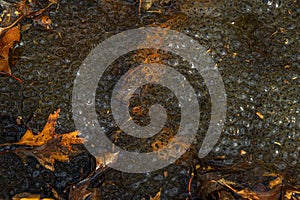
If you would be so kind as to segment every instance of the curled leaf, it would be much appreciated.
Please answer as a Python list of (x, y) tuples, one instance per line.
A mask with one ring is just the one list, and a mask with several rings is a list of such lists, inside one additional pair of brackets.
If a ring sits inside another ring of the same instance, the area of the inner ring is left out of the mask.
[(20, 31), (19, 26), (15, 26), (10, 29), (6, 31), (3, 35), (0, 40), (0, 71), (5, 72), (9, 74), (11, 74), (11, 70), (9, 64), (9, 52), (11, 48), (13, 48), (16, 43), (20, 41)]

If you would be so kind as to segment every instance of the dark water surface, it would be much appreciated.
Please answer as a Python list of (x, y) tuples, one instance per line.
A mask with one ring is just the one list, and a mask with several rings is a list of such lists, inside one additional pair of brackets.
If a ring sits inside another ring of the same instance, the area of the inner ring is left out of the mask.
[[(24, 79), (24, 85), (7, 77), (0, 77), (0, 114), (14, 117), (21, 116), (26, 119), (33, 115), (27, 125), (37, 134), (43, 127), (49, 114), (61, 107), (61, 112), (57, 132), (64, 133), (75, 130), (71, 109), (71, 98), (74, 80), (80, 66), (92, 48), (109, 37), (127, 30), (147, 26), (164, 26), (188, 35), (204, 46), (212, 57), (222, 76), (227, 94), (227, 116), (223, 132), (217, 144), (207, 157), (200, 160), (195, 153), (199, 148), (209, 124), (211, 108), (208, 91), (200, 75), (191, 69), (188, 63), (177, 56), (159, 52), (164, 56), (163, 63), (171, 65), (185, 76), (197, 92), (201, 118), (198, 135), (191, 149), (174, 164), (160, 170), (143, 174), (134, 174), (124, 173), (114, 170), (107, 172), (104, 183), (100, 190), (103, 199), (148, 199), (162, 189), (161, 199), (186, 199), (188, 195), (188, 184), (191, 169), (197, 166), (229, 166), (240, 163), (262, 162), (269, 166), (272, 172), (288, 174), (292, 178), (294, 186), (300, 187), (300, 165), (299, 161), (300, 141), (300, 88), (300, 2), (296, 0), (279, 1), (263, 0), (243, 1), (227, 0), (223, 2), (217, 1), (204, 1), (158, 0), (148, 3), (144, 1), (139, 11), (139, 2), (132, 0), (117, 1), (103, 0), (72, 1), (62, 0), (58, 10), (50, 14), (54, 23), (52, 32), (34, 28), (22, 34), (22, 45), (18, 47), (21, 54), (16, 66), (12, 70), (14, 75)], [(23, 192), (37, 193), (47, 197), (52, 197), (51, 186), (61, 193), (72, 182), (76, 182), (92, 170), (92, 156), (87, 152), (72, 159), (70, 163), (57, 163), (55, 172), (48, 171), (30, 156), (27, 166), (15, 154), (0, 154), (0, 199), (10, 199), (13, 195)], [(110, 133), (109, 138), (114, 141), (117, 128), (111, 116), (106, 116), (109, 106), (112, 87), (121, 75), (144, 60), (137, 50), (118, 59), (111, 65), (103, 78), (106, 83), (99, 83), (96, 104), (100, 125)], [(164, 130), (170, 135), (176, 134), (178, 123), (178, 102), (169, 90), (159, 87), (150, 88), (147, 101), (152, 102), (159, 101), (172, 112), (173, 120)], [(153, 140), (145, 141), (136, 140), (123, 134), (116, 143), (129, 150), (153, 151), (155, 139), (161, 141), (155, 146), (164, 145), (170, 139), (165, 135), (157, 135)], [(0, 143), (18, 141), (23, 130), (11, 128), (2, 123), (0, 127)], [(193, 179), (191, 190), (195, 197), (201, 185), (199, 180)], [(132, 100), (132, 107), (141, 104), (138, 94), (145, 92), (146, 88), (141, 88)], [(243, 182), (250, 182), (254, 179), (250, 173), (243, 178)], [(145, 118), (137, 123), (150, 123), (146, 112)], [(264, 117), (260, 118), (257, 113), (261, 113)]]

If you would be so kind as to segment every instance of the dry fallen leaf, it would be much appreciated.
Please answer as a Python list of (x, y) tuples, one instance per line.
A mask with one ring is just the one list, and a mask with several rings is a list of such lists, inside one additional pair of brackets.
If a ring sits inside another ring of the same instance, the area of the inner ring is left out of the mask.
[(150, 200), (160, 200), (161, 198), (161, 187), (159, 191), (154, 197), (150, 197)]
[(39, 8), (39, 2), (36, 0), (26, 1), (28, 0), (21, 0), (20, 2), (16, 4), (16, 8), (18, 12), (26, 18), (33, 18), (39, 16), (47, 10), (51, 5), (56, 4), (57, 4), (57, 1), (55, 0), (49, 0), (49, 4), (45, 7), (43, 8)]
[(69, 199), (72, 200), (83, 200), (89, 198), (87, 199), (94, 200), (99, 200), (100, 198), (100, 192), (98, 188), (88, 188), (89, 184), (90, 184), (89, 182), (85, 182), (85, 183), (77, 187), (76, 186), (72, 186), (70, 190)]
[(51, 20), (49, 14), (43, 14), (45, 15), (40, 15), (34, 18), (33, 17), (34, 24), (40, 25), (42, 27), (47, 30), (50, 30), (51, 28), (52, 21)]
[(57, 0), (49, 0), (50, 3), (57, 4), (58, 3)]
[(74, 144), (79, 144), (83, 142), (83, 139), (76, 136), (80, 133), (77, 131), (65, 134), (59, 134), (55, 133), (55, 128), (57, 124), (57, 120), (60, 112), (59, 108), (54, 114), (50, 114), (47, 122), (43, 129), (39, 134), (35, 135), (32, 131), (28, 129), (24, 135), (20, 140), (20, 141), (14, 144), (22, 145), (35, 146), (39, 146), (43, 145), (47, 143), (51, 140), (55, 140), (54, 139), (59, 137), (61, 145), (65, 146), (70, 150), (72, 150), (71, 145)]
[(114, 153), (108, 152), (103, 153), (97, 157), (96, 158), (96, 170), (98, 170), (98, 169), (113, 163), (115, 163), (118, 158), (119, 151)]
[(0, 74), (7, 75), (12, 77), (21, 82), (23, 81), (16, 77), (11, 74), (11, 68), (9, 64), (9, 51), (13, 48), (16, 43), (20, 42), (20, 30), (27, 30), (31, 27), (27, 24), (24, 28), (20, 27), (21, 26), (19, 22), (23, 19), (27, 18), (28, 19), (33, 19), (34, 23), (40, 25), (44, 28), (48, 30), (51, 28), (51, 24), (52, 22), (50, 18), (48, 13), (45, 13), (52, 5), (57, 4), (57, 0), (49, 0), (49, 4), (43, 8), (39, 8), (41, 4), (36, 0), (21, 0), (18, 2), (12, 3), (8, 3), (4, 1), (0, 1), (1, 6), (3, 10), (1, 11), (0, 22)]
[(57, 123), (57, 119), (60, 111), (59, 109), (56, 113), (52, 114), (49, 115), (48, 120), (42, 131), (39, 134), (35, 135), (32, 131), (28, 129), (24, 135), (17, 144), (22, 145), (36, 146), (40, 146), (46, 143), (52, 139), (57, 135), (55, 132), (55, 127)]
[(252, 200), (262, 200), (260, 199), (266, 200), (270, 200), (277, 199), (280, 197), (281, 185), (277, 185), (272, 189), (268, 191), (263, 192), (257, 191), (253, 191), (248, 188), (246, 188), (239, 190), (235, 189), (231, 186), (229, 186), (235, 184), (230, 182), (228, 182), (223, 178), (216, 181), (220, 184), (225, 186), (238, 195), (245, 199)]
[[(81, 200), (86, 199), (97, 200), (101, 199), (100, 196), (100, 191), (98, 187), (100, 187), (104, 182), (104, 177), (105, 173), (109, 171), (111, 169), (105, 166), (101, 166), (100, 168), (96, 168), (96, 170), (92, 172), (88, 175), (88, 177), (69, 187), (64, 191), (66, 192), (69, 188), (70, 190), (69, 195), (69, 199), (72, 200)], [(94, 181), (97, 181), (98, 186), (90, 183), (97, 183)]]
[(260, 119), (264, 119), (264, 115), (259, 112), (256, 112), (256, 114)]
[(5, 32), (2, 36), (0, 40), (0, 71), (5, 72), (9, 74), (11, 74), (11, 70), (9, 64), (9, 52), (11, 48), (13, 48), (16, 43), (20, 41), (20, 31), (19, 26), (15, 26)]
[(26, 192), (24, 193), (16, 194), (13, 198), (12, 196), (12, 200), (54, 200), (51, 198), (40, 198), (42, 197), (38, 194), (31, 194)]
[(26, 24), (25, 24), (21, 27), (21, 31), (22, 33), (28, 30), (32, 27), (32, 24), (30, 23)]
[(299, 200), (300, 192), (299, 190), (297, 190), (289, 189), (285, 191), (284, 198), (282, 199), (289, 200)]
[(26, 0), (21, 0), (20, 2), (16, 4), (16, 8), (18, 12), (25, 16), (26, 16), (32, 13), (33, 11), (30, 5), (26, 3), (28, 1)]
[(25, 161), (26, 161), (27, 156), (34, 156), (39, 162), (41, 164), (46, 168), (54, 172), (54, 165), (55, 161), (59, 161), (64, 162), (69, 161), (69, 156), (74, 156), (82, 152), (77, 149), (76, 151), (72, 149), (72, 144), (82, 144), (84, 141), (84, 139), (77, 136), (79, 132), (77, 131), (65, 134), (57, 134), (55, 131), (55, 127), (57, 123), (57, 119), (59, 115), (60, 110), (58, 109), (56, 113), (50, 114), (47, 122), (43, 129), (39, 134), (35, 135), (32, 131), (28, 129), (20, 140), (19, 142), (13, 143), (7, 143), (0, 146), (17, 145), (30, 146), (34, 148), (17, 148), (14, 152), (18, 155)]
[(282, 176), (278, 176), (277, 178), (269, 182), (269, 188), (272, 189), (277, 186), (280, 185), (282, 185), (283, 177)]
[(40, 164), (44, 166), (46, 168), (52, 171), (56, 170), (55, 169), (54, 165), (55, 161), (66, 162), (68, 162), (70, 157), (78, 154), (84, 152), (79, 150), (70, 152), (67, 148), (61, 145), (59, 145), (59, 141), (57, 137), (56, 139), (51, 140), (47, 143), (39, 147), (35, 147), (30, 149), (23, 149), (19, 148), (14, 151), (24, 162), (27, 162), (27, 158), (28, 156), (32, 156), (36, 158)]

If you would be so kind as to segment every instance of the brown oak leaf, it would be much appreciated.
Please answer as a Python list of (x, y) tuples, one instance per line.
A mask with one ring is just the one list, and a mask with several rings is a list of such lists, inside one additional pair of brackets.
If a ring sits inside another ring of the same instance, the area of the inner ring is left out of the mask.
[(20, 41), (20, 30), (19, 26), (14, 26), (5, 32), (2, 36), (0, 40), (0, 71), (5, 72), (9, 74), (11, 74), (11, 70), (9, 64), (9, 53), (10, 49), (14, 47), (14, 45)]
[(43, 129), (39, 134), (35, 135), (32, 131), (28, 129), (25, 133), (23, 137), (18, 141), (20, 142), (2, 144), (1, 146), (15, 145), (30, 146), (30, 148), (27, 147), (23, 148), (20, 147), (14, 150), (14, 152), (21, 157), (23, 161), (26, 161), (27, 156), (32, 156), (36, 158), (44, 167), (52, 171), (55, 171), (54, 165), (55, 161), (65, 162), (69, 161), (70, 156), (74, 156), (84, 151), (82, 150), (72, 148), (72, 145), (77, 144), (82, 144), (84, 141), (84, 139), (78, 137), (79, 131), (63, 134), (56, 134), (55, 129), (60, 110), (59, 108), (54, 114), (50, 114), (47, 122)]
[(150, 200), (160, 200), (161, 198), (161, 189), (162, 191), (161, 187), (160, 190), (154, 197), (150, 197)]
[(51, 29), (51, 24), (52, 22), (49, 15), (48, 10), (52, 9), (51, 5), (58, 5), (57, 0), (49, 0), (49, 4), (41, 9), (40, 4), (37, 0), (20, 0), (19, 2), (11, 3), (6, 2), (0, 0), (0, 3), (3, 9), (4, 9), (2, 14), (0, 17), (0, 74), (9, 76), (15, 79), (22, 83), (22, 80), (12, 75), (11, 71), (11, 67), (9, 64), (9, 55), (10, 49), (12, 49), (16, 43), (20, 42), (20, 30), (27, 30), (31, 27), (27, 24), (24, 28), (19, 26), (21, 26), (19, 22), (23, 19), (27, 18), (33, 20), (34, 24), (40, 25), (47, 30)]
[(106, 166), (102, 166), (100, 167), (95, 169), (92, 173), (88, 175), (88, 177), (72, 185), (71, 185), (65, 189), (65, 192), (69, 190), (69, 199), (72, 200), (83, 200), (87, 199), (96, 200), (101, 199), (100, 191), (98, 187), (100, 187), (99, 186), (95, 186), (95, 188), (91, 183), (96, 181), (99, 183), (100, 181), (100, 186), (104, 183), (104, 174), (108, 172), (110, 169)]
[(37, 194), (32, 194), (25, 192), (23, 193), (17, 194), (11, 198), (13, 199), (11, 200), (54, 200), (51, 198), (41, 198), (41, 195)]
[(88, 188), (89, 184), (90, 184), (89, 182), (85, 182), (85, 183), (77, 187), (76, 186), (72, 186), (70, 189), (69, 199), (72, 200), (82, 200), (86, 199), (95, 200), (99, 200), (100, 198), (100, 192), (98, 188)]

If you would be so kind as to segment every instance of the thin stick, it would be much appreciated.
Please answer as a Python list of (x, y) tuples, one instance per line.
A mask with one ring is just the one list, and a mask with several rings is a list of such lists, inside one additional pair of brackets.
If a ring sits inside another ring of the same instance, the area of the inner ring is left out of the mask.
[(141, 10), (142, 4), (142, 0), (139, 0), (139, 9), (138, 7), (139, 17), (141, 14)]
[(190, 180), (189, 178), (188, 188), (188, 192), (190, 199), (192, 199), (191, 186), (194, 175), (193, 171), (191, 174)]
[(27, 18), (33, 18), (41, 14), (46, 11), (49, 7), (57, 3), (51, 3), (49, 4), (45, 7), (35, 12), (33, 12), (25, 16)]
[(12, 78), (16, 80), (21, 83), (23, 83), (23, 80), (11, 74), (4, 72), (0, 71), (0, 74), (11, 77)]
[(0, 27), (0, 35), (4, 33), (2, 32), (4, 32), (16, 25), (24, 16), (22, 15), (17, 19), (10, 25), (6, 27), (2, 27), (4, 28)]

